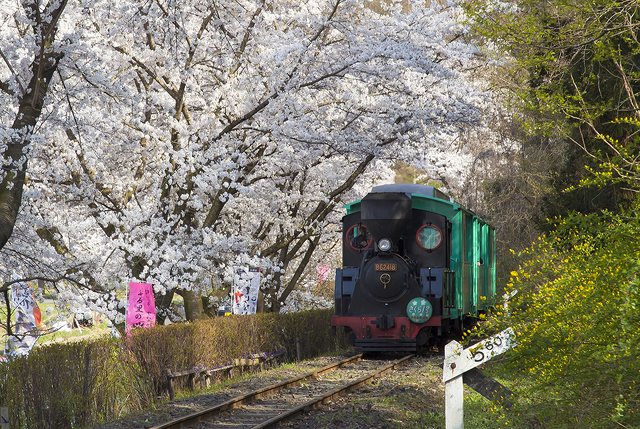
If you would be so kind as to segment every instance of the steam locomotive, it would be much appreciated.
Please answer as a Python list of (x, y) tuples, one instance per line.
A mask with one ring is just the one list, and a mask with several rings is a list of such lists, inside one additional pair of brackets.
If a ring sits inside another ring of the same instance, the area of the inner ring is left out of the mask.
[(342, 328), (358, 350), (365, 351), (415, 351), (454, 331), (461, 332), (467, 322), (485, 311), (494, 303), (496, 292), (495, 230), (472, 212), (462, 207), (437, 189), (429, 186), (408, 184), (393, 184), (374, 187), (363, 199), (346, 205), (346, 214), (342, 219), (344, 235), (342, 267), (336, 270), (335, 291), (335, 312), (330, 323), (336, 328)]

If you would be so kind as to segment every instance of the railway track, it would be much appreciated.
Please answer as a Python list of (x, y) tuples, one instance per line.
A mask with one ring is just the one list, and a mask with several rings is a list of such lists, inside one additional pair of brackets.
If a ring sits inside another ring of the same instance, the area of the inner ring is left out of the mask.
[(273, 427), (279, 423), (300, 413), (314, 408), (371, 380), (393, 369), (414, 356), (410, 355), (390, 362), (386, 361), (364, 360), (360, 354), (291, 379), (259, 389), (253, 392), (233, 398), (225, 402), (153, 427), (149, 429), (174, 429), (178, 428), (209, 429), (228, 428), (239, 429), (259, 429)]

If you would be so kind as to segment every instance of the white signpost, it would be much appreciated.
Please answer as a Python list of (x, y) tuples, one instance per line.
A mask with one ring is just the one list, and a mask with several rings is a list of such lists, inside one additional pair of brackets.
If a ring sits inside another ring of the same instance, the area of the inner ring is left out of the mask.
[(509, 328), (464, 350), (462, 345), (456, 341), (452, 341), (445, 346), (445, 356), (443, 368), (443, 380), (445, 384), (445, 409), (446, 429), (464, 429), (463, 412), (463, 374), (468, 371), (486, 362), (495, 356), (503, 353), (514, 346), (515, 332)]
[(247, 267), (234, 267), (235, 276), (234, 277), (234, 283), (232, 293), (232, 314), (255, 314), (257, 309), (257, 304), (261, 278), (261, 273), (256, 269), (250, 269)]

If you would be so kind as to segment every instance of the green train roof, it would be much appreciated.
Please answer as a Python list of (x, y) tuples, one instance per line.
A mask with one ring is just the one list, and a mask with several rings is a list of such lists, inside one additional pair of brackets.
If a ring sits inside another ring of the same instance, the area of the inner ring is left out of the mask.
[[(411, 196), (412, 202), (412, 208), (429, 211), (443, 215), (450, 219), (454, 217), (460, 210), (467, 212), (472, 215), (478, 217), (475, 213), (470, 210), (463, 208), (444, 193), (436, 188), (427, 185), (409, 184), (388, 184), (373, 187), (370, 193), (404, 193)], [(347, 215), (360, 211), (360, 207), (361, 199), (344, 205)], [(479, 219), (484, 223), (483, 219)]]
[(438, 189), (432, 186), (417, 184), (387, 184), (383, 185), (375, 186), (371, 189), (371, 193), (404, 193), (410, 195), (420, 195), (433, 197), (445, 200), (450, 200), (450, 197)]

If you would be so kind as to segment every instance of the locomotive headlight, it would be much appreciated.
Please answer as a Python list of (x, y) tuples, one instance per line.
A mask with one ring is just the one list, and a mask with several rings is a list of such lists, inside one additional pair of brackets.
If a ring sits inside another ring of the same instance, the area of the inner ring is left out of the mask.
[(384, 239), (379, 240), (378, 245), (379, 250), (385, 252), (389, 251), (391, 248), (392, 244), (390, 240), (386, 238), (382, 238)]

